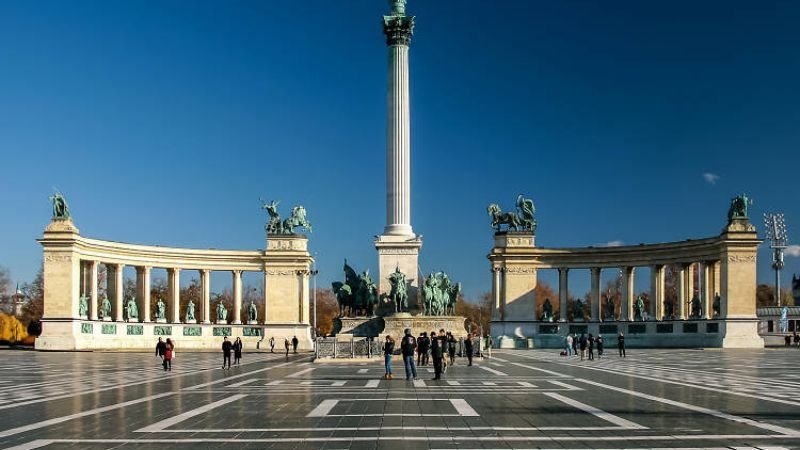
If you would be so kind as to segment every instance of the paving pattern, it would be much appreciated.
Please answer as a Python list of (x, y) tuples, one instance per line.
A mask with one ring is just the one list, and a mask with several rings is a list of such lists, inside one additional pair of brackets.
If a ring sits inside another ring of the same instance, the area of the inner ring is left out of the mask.
[(222, 371), (220, 354), (182, 353), (176, 358), (173, 371), (165, 373), (153, 355), (126, 353), (47, 353), (4, 351), (0, 378), (0, 448), (27, 449), (126, 449), (401, 448), (671, 448), (800, 449), (800, 352), (795, 349), (760, 350), (633, 350), (623, 359), (609, 353), (593, 362), (560, 356), (554, 351), (500, 351), (468, 368), (460, 358), (441, 381), (432, 381), (433, 367), (420, 367), (417, 381), (405, 381), (401, 361), (395, 360), (395, 380), (383, 380), (382, 361), (351, 363), (313, 363), (309, 355), (246, 353), (241, 366)]

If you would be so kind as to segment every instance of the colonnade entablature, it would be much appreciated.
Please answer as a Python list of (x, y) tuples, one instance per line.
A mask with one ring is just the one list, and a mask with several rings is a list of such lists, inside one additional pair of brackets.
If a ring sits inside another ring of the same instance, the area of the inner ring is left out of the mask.
[[(246, 250), (194, 249), (133, 244), (82, 237), (70, 218), (54, 218), (47, 227), (40, 241), (44, 254), (44, 292), (43, 334), (37, 341), (37, 348), (54, 349), (107, 348), (89, 342), (99, 327), (104, 331), (118, 328), (111, 325), (93, 327), (93, 321), (102, 324), (124, 323), (130, 335), (133, 324), (153, 324), (155, 334), (171, 329), (171, 325), (182, 325), (184, 344), (204, 334), (210, 337), (235, 333), (229, 325), (249, 326), (244, 332), (263, 337), (267, 328), (276, 327), (288, 330), (310, 344), (310, 277), (313, 260), (308, 251), (308, 238), (301, 234), (268, 234), (264, 250)], [(229, 272), (232, 279), (233, 312), (218, 304), (216, 312), (211, 309), (211, 272)], [(265, 303), (243, 305), (242, 276), (246, 272), (258, 272)], [(181, 275), (192, 271), (199, 276), (201, 292), (198, 302), (181, 302)], [(167, 299), (151, 299), (151, 273), (153, 269), (165, 269), (167, 276)], [(136, 271), (136, 295), (131, 298), (123, 298), (123, 271), (125, 267), (134, 267)], [(106, 268), (106, 298), (98, 298), (98, 272), (101, 264)], [(134, 325), (133, 334), (142, 334), (142, 328)], [(217, 327), (207, 333), (202, 330), (205, 325)], [(212, 339), (206, 339), (199, 347), (209, 346)]]
[[(725, 329), (717, 335), (720, 346), (758, 346), (760, 342), (755, 327), (756, 251), (760, 243), (755, 230), (746, 217), (733, 218), (719, 236), (674, 242), (606, 247), (561, 248), (535, 247), (535, 237), (532, 231), (497, 231), (494, 236), (494, 245), (489, 256), (492, 274), (492, 329), (517, 340), (544, 332), (566, 334), (569, 329), (589, 330), (597, 328), (582, 325), (609, 323), (684, 321), (720, 321)], [(578, 269), (589, 269), (590, 285), (588, 299), (578, 298), (568, 312), (568, 287), (570, 272)], [(558, 299), (537, 299), (535, 293), (538, 270), (558, 269)], [(604, 270), (613, 270), (619, 278), (619, 299), (602, 298), (601, 275)], [(646, 296), (637, 297), (635, 286), (636, 268), (648, 267), (650, 275), (650, 289)], [(665, 296), (665, 271), (670, 266), (677, 278), (677, 299)], [(584, 301), (588, 302), (588, 314), (583, 313)], [(718, 330), (718, 325), (708, 325), (708, 330)], [(643, 324), (630, 329), (645, 330)], [(547, 323), (566, 324), (557, 328)], [(673, 325), (658, 327), (663, 332)], [(605, 331), (614, 327), (604, 326)]]

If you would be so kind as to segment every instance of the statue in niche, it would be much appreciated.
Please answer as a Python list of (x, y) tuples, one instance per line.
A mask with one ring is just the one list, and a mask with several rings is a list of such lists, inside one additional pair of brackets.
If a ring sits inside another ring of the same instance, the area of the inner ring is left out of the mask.
[(784, 306), (781, 311), (781, 314), (779, 320), (779, 329), (781, 333), (787, 333), (788, 331), (788, 307)]
[(634, 320), (641, 321), (646, 321), (644, 298), (640, 294), (635, 301), (634, 308)]
[(731, 221), (735, 219), (748, 219), (748, 206), (752, 204), (752, 199), (748, 198), (746, 194), (742, 194), (732, 198), (728, 213), (728, 220)]
[(165, 320), (166, 318), (166, 311), (165, 313), (166, 306), (162, 299), (160, 298), (159, 298), (156, 305), (156, 311), (155, 315), (157, 320)]
[(606, 320), (613, 320), (614, 318), (615, 306), (613, 298), (609, 293), (607, 296), (605, 306), (606, 315), (605, 316)]
[(673, 303), (671, 299), (665, 299), (664, 302), (664, 318), (667, 319), (673, 319), (674, 317)]
[(257, 319), (257, 308), (254, 302), (250, 301), (248, 309), (248, 317), (250, 322), (255, 323)]
[(220, 323), (226, 323), (227, 321), (227, 310), (224, 305), (222, 301), (217, 302), (217, 322)]
[(584, 305), (582, 300), (578, 299), (577, 299), (574, 304), (573, 309), (573, 320), (576, 321), (583, 321), (584, 319)]
[(56, 191), (50, 198), (52, 203), (53, 213), (53, 219), (70, 219), (70, 214), (68, 205), (64, 196), (60, 192)]
[(195, 305), (193, 301), (189, 299), (188, 305), (187, 303), (185, 318), (186, 322), (194, 322), (196, 321), (195, 312)]
[(128, 300), (126, 304), (126, 309), (127, 317), (128, 321), (138, 320), (138, 306), (136, 303), (135, 299), (131, 297)]
[(696, 291), (693, 297), (690, 302), (691, 306), (691, 317), (696, 319), (701, 317), (702, 312), (701, 303), (697, 292)]
[(721, 314), (721, 297), (719, 293), (716, 293), (712, 305), (713, 317), (719, 317)]
[(547, 298), (544, 303), (543, 306), (543, 312), (541, 317), (541, 321), (548, 322), (552, 322), (553, 320), (553, 308), (549, 298)]
[(83, 295), (79, 298), (78, 312), (80, 317), (86, 317), (88, 312), (88, 300), (87, 296)]
[(391, 286), (391, 290), (389, 296), (392, 300), (395, 306), (395, 313), (408, 312), (408, 299), (406, 275), (400, 271), (399, 267), (396, 267), (396, 270), (388, 278)]
[(107, 296), (102, 300), (100, 308), (100, 314), (101, 318), (110, 318), (111, 316), (112, 305), (108, 297)]

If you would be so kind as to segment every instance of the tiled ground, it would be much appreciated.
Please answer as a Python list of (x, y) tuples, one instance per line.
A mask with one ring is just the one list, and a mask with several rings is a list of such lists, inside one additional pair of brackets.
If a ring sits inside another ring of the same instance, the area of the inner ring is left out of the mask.
[(500, 351), (468, 368), (462, 360), (448, 370), (443, 381), (431, 381), (433, 368), (421, 367), (419, 382), (405, 382), (401, 361), (395, 361), (395, 380), (381, 380), (382, 363), (312, 363), (307, 355), (246, 354), (242, 366), (225, 372), (219, 368), (220, 355), (179, 353), (172, 372), (164, 374), (153, 355), (122, 353), (46, 353), (5, 351), (0, 369), (0, 448), (31, 449), (114, 449), (407, 448), (800, 448), (800, 351), (792, 349), (748, 351), (694, 350), (632, 350), (624, 360), (611, 353), (595, 362), (564, 358), (552, 351)]

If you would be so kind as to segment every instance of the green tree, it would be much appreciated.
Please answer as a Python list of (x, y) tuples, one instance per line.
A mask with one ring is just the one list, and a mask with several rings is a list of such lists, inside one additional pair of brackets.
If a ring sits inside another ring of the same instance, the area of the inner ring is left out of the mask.
[(44, 310), (44, 289), (43, 266), (40, 266), (36, 276), (32, 282), (23, 284), (21, 289), (27, 300), (22, 309), (22, 315), (21, 320), (26, 326), (33, 322), (37, 322), (41, 320)]
[[(317, 335), (322, 336), (332, 334), (334, 326), (334, 320), (338, 315), (338, 304), (334, 295), (331, 289), (321, 288), (316, 288), (317, 318)], [(310, 307), (311, 318), (313, 319), (315, 306), (312, 300)]]

